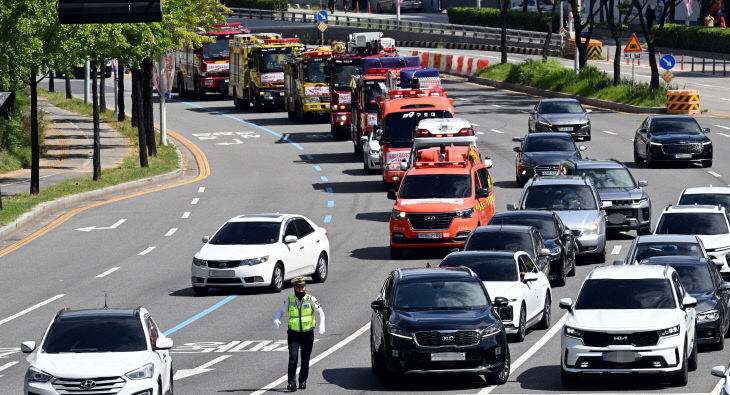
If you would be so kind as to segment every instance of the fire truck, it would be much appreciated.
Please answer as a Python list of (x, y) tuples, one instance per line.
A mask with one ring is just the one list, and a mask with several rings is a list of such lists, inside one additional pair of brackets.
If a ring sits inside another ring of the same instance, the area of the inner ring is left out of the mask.
[(326, 81), (325, 66), (332, 53), (331, 47), (324, 46), (299, 54), (292, 53), (287, 59), (284, 66), (284, 107), (288, 114), (289, 120), (297, 120), (301, 121), (308, 117), (328, 115), (330, 111), (330, 99), (329, 86)]
[(284, 102), (284, 64), (287, 56), (293, 52), (304, 50), (304, 46), (299, 38), (282, 38), (277, 34), (254, 34), (252, 35), (237, 35), (231, 43), (231, 79), (229, 89), (229, 93), (233, 98), (234, 105), (238, 108), (247, 108), (252, 104), (254, 111), (260, 111), (267, 107), (282, 107)]
[(177, 89), (181, 96), (194, 95), (201, 98), (208, 92), (227, 94), (229, 79), (229, 41), (237, 34), (250, 33), (239, 23), (225, 25), (215, 25), (215, 30), (208, 32), (200, 31), (198, 34), (216, 38), (214, 42), (206, 42), (199, 48), (195, 48), (185, 45), (177, 53), (175, 57), (176, 62), (175, 66), (177, 78), (173, 82), (173, 88)]

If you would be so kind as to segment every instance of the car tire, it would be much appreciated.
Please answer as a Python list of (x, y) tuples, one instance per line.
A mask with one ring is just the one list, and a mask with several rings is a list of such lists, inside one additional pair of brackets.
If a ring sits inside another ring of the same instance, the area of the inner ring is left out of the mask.
[(278, 262), (275, 266), (272, 272), (271, 282), (269, 288), (271, 292), (278, 293), (282, 291), (284, 283), (284, 268), (282, 263)]
[(487, 375), (484, 376), (488, 384), (493, 385), (501, 385), (505, 384), (508, 380), (511, 367), (511, 359), (509, 349), (508, 347), (505, 347), (505, 357), (503, 367), (500, 372)]
[(651, 227), (649, 226), (645, 227), (642, 227), (637, 230), (637, 235), (650, 235), (652, 234)]
[(193, 291), (196, 296), (203, 296), (207, 294), (208, 292), (208, 288), (203, 286), (204, 287), (196, 286), (192, 286)]
[[(673, 386), (678, 387), (683, 387), (687, 385), (688, 379), (688, 360), (686, 356), (686, 352), (682, 352), (682, 365), (681, 369), (673, 374), (670, 379)], [(685, 350), (687, 345), (685, 340)]]
[(402, 259), (403, 255), (403, 250), (404, 249), (391, 246), (390, 247), (390, 255), (392, 259)]
[(546, 292), (544, 306), (543, 311), (543, 315), (537, 326), (540, 329), (549, 329), (551, 321), (551, 297), (550, 292)]
[(555, 286), (563, 286), (566, 284), (566, 280), (567, 274), (565, 267), (565, 263), (568, 259), (567, 255), (564, 255), (563, 260), (560, 264), (560, 272), (559, 274), (553, 282)]
[(713, 161), (711, 160), (707, 160), (709, 161), (703, 161), (702, 160), (701, 165), (703, 168), (707, 168), (712, 167)]
[(584, 136), (583, 141), (591, 141), (591, 136), (589, 135), (585, 137)]
[(724, 349), (724, 338), (725, 338), (724, 334), (721, 334), (719, 337), (719, 342), (714, 345), (714, 349), (719, 351)]
[(563, 387), (569, 388), (573, 388), (578, 386), (580, 383), (579, 377), (575, 374), (566, 371), (561, 367), (561, 380)]
[(509, 339), (513, 342), (521, 342), (525, 340), (526, 334), (526, 308), (523, 302), (520, 309), (519, 322), (517, 330), (517, 333), (511, 335)]
[(634, 163), (636, 164), (640, 164), (644, 163), (644, 159), (639, 156), (638, 151), (637, 152), (635, 145), (634, 148), (633, 153)]
[(606, 261), (606, 248), (604, 245), (604, 248), (602, 252), (594, 254), (591, 259), (595, 262), (593, 263), (605, 263)]
[(158, 389), (157, 393), (159, 394), (163, 394), (163, 387), (161, 381), (162, 380), (158, 380)]
[(647, 149), (645, 160), (645, 163), (647, 168), (654, 168), (655, 166), (655, 164), (651, 157), (651, 154), (650, 154)]
[(575, 272), (577, 259), (576, 254), (574, 249), (571, 253), (571, 268), (567, 274), (567, 275), (572, 277), (576, 275), (576, 270)]
[(696, 340), (697, 336), (696, 332), (695, 331), (694, 338), (695, 340), (692, 351), (689, 358), (688, 359), (688, 371), (696, 371), (698, 367), (698, 345)]
[(320, 253), (318, 258), (315, 270), (313, 277), (314, 282), (319, 283), (323, 283), (326, 281), (328, 273), (328, 262), (327, 255), (324, 251)]

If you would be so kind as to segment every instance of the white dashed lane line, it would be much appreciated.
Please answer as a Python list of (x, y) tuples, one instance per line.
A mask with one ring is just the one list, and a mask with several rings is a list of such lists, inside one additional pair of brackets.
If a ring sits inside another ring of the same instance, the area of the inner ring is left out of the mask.
[(154, 246), (150, 246), (152, 247), (149, 247), (139, 253), (137, 254), (141, 256), (142, 256), (147, 254), (152, 251), (157, 247)]
[(606, 130), (604, 130), (601, 132), (611, 135), (616, 135), (617, 133)]
[(483, 135), (485, 133), (483, 132), (475, 132), (479, 135)]
[(118, 267), (114, 267), (96, 276), (97, 278), (101, 278), (105, 277), (110, 274), (118, 270), (120, 268)]
[(720, 132), (719, 132), (715, 134), (725, 137), (730, 137), (730, 135)]
[(714, 125), (713, 126), (728, 130), (730, 130), (730, 127), (725, 126), (721, 125), (716, 125), (718, 124)]
[(708, 171), (709, 174), (715, 177), (719, 178), (723, 177), (721, 175), (713, 171)]
[(169, 237), (173, 235), (178, 229), (179, 228), (172, 228), (163, 236), (168, 237)]
[(491, 129), (492, 132), (500, 134), (502, 134), (505, 132), (495, 129)]
[(620, 246), (622, 245), (617, 245), (615, 246), (614, 246), (611, 252), (611, 255), (618, 255), (620, 252), (622, 247)]
[(195, 205), (199, 202), (199, 198), (193, 198), (190, 203), (191, 205)]
[(1, 320), (0, 321), (0, 326), (14, 319), (24, 315), (34, 310), (52, 302), (65, 296), (65, 294), (60, 294), (39, 303), (23, 310), (15, 314)]
[(191, 212), (187, 211), (182, 214), (181, 218), (186, 219), (190, 217)]
[(205, 191), (206, 187), (199, 187), (198, 192), (199, 193), (203, 193)]

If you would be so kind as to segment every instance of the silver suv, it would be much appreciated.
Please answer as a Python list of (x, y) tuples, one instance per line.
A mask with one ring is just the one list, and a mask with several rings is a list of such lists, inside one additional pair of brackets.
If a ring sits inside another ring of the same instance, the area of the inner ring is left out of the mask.
[(568, 228), (581, 231), (577, 238), (580, 255), (587, 255), (600, 262), (605, 262), (606, 230), (606, 218), (603, 208), (611, 205), (610, 201), (601, 201), (597, 191), (590, 178), (574, 176), (535, 176), (524, 186), (519, 203), (508, 203), (507, 209), (541, 210), (554, 211)]

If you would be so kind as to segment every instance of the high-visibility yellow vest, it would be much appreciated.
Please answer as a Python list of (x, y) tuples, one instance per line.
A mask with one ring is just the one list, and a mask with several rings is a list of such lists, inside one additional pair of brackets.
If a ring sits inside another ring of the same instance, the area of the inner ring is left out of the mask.
[(295, 295), (289, 295), (289, 313), (288, 324), (290, 330), (297, 331), (311, 331), (315, 326), (315, 316), (310, 295), (306, 294), (301, 302), (301, 309), (297, 304)]

